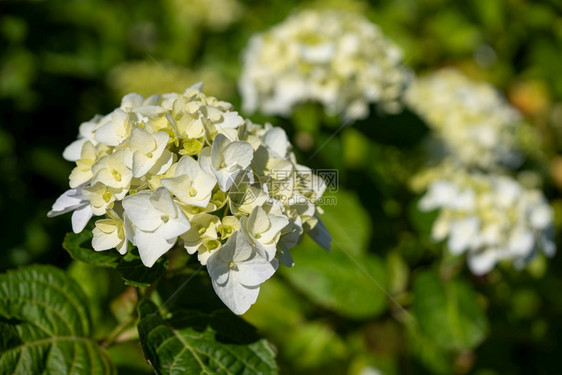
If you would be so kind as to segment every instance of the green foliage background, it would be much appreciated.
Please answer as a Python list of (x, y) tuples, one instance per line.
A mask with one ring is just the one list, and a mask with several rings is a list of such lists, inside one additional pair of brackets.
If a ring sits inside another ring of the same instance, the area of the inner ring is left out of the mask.
[[(405, 63), (418, 73), (451, 65), (497, 86), (539, 132), (543, 141), (530, 147), (532, 166), (545, 179), (545, 192), (555, 207), (557, 233), (562, 225), (562, 159), (558, 156), (562, 148), (562, 6), (558, 1), (491, 0), (371, 1), (240, 1), (237, 10), (215, 8), (209, 20), (233, 13), (234, 21), (228, 25), (204, 22), (195, 2), (166, 1), (50, 0), (0, 2), (0, 207), (2, 218), (0, 269), (12, 271), (0, 276), (0, 373), (11, 372), (19, 357), (31, 356), (38, 365), (17, 371), (66, 373), (65, 356), (41, 360), (41, 349), (33, 352), (31, 343), (60, 335), (76, 337), (76, 372), (95, 367), (101, 373), (151, 373), (137, 338), (157, 337), (144, 346), (145, 356), (167, 362), (157, 340), (173, 335), (178, 338), (169, 350), (182, 351), (183, 341), (199, 335), (208, 339), (213, 350), (227, 353), (231, 345), (242, 347), (240, 355), (251, 362), (253, 353), (266, 358), (256, 366), (256, 373), (274, 371), (273, 354), (282, 374), (358, 374), (366, 366), (374, 366), (386, 374), (561, 374), (562, 266), (559, 255), (551, 259), (538, 258), (524, 272), (502, 265), (485, 277), (474, 277), (467, 271), (463, 259), (446, 256), (441, 245), (429, 242), (428, 233), (433, 217), (415, 210), (416, 198), (407, 188), (408, 179), (419, 166), (419, 141), (428, 128), (409, 112), (394, 116), (375, 116), (345, 129), (316, 154), (317, 150), (339, 126), (334, 119), (324, 117), (314, 105), (301, 108), (291, 120), (250, 115), (255, 122), (269, 121), (285, 128), (291, 137), (308, 133), (314, 144), (301, 143), (296, 151), (299, 159), (314, 168), (338, 168), (341, 191), (333, 193), (339, 204), (325, 207), (325, 222), (335, 238), (333, 253), (326, 254), (307, 238), (294, 252), (296, 268), (283, 270), (263, 285), (258, 302), (243, 318), (258, 330), (238, 320), (235, 335), (241, 342), (218, 339), (226, 324), (215, 326), (209, 322), (232, 321), (233, 316), (213, 315), (218, 303), (204, 271), (195, 275), (193, 268), (173, 273), (176, 264), (191, 264), (179, 250), (157, 264), (162, 272), (144, 274), (134, 254), (123, 260), (108, 253), (99, 258), (87, 247), (88, 233), (67, 237), (64, 250), (61, 244), (70, 227), (69, 216), (47, 219), (46, 214), (56, 197), (66, 190), (72, 165), (61, 158), (62, 149), (76, 137), (78, 125), (99, 113), (107, 113), (118, 105), (120, 97), (131, 90), (144, 94), (178, 91), (203, 79), (208, 93), (241, 107), (235, 84), (240, 71), (240, 54), (251, 35), (280, 22), (296, 8), (329, 6), (362, 12), (405, 50)], [(39, 319), (36, 305), (23, 306), (8, 301), (29, 298), (54, 306), (65, 305), (50, 288), (67, 288), (68, 300), (75, 301), (76, 309), (63, 309), (64, 318), (54, 327), (48, 314)], [(135, 327), (139, 297), (141, 321), (138, 332)], [(247, 368), (246, 362), (230, 368), (234, 374)], [(17, 271), (13, 269), (36, 263), (56, 266), (35, 266)], [(62, 354), (69, 343), (55, 340)], [(151, 363), (160, 373), (166, 370), (152, 359)], [(32, 287), (46, 278), (48, 287)], [(18, 287), (18, 280), (30, 287), (29, 291)], [(169, 299), (163, 310), (152, 310)], [(114, 338), (115, 326), (124, 328)], [(83, 363), (87, 352), (92, 362)], [(171, 271), (161, 278), (167, 266)]]

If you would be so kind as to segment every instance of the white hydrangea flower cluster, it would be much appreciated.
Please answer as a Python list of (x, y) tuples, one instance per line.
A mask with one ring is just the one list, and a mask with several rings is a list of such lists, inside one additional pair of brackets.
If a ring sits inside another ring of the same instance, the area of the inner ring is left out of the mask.
[(321, 103), (330, 115), (338, 114), (349, 120), (363, 119), (369, 115), (369, 103), (376, 103), (386, 112), (396, 112), (402, 108), (400, 98), (411, 75), (401, 67), (402, 51), (384, 35), (379, 28), (360, 15), (349, 12), (330, 10), (304, 10), (291, 16), (287, 20), (264, 33), (252, 36), (243, 56), (244, 65), (239, 84), (245, 110), (251, 112), (259, 110), (266, 114), (289, 116), (296, 105), (311, 101)]
[(498, 261), (505, 260), (513, 261), (515, 266), (519, 268), (523, 266), (541, 250), (548, 256), (554, 255), (556, 248), (553, 239), (553, 211), (540, 190), (524, 188), (518, 181), (506, 176), (469, 173), (460, 170), (444, 179), (437, 180), (431, 184), (428, 191), (419, 202), (420, 209), (426, 211), (440, 209), (432, 230), (432, 238), (437, 241), (447, 240), (447, 247), (452, 254), (466, 253), (468, 266), (474, 274), (481, 275), (490, 271)]
[(474, 81), (453, 68), (445, 68), (416, 79), (406, 93), (406, 101), (410, 107), (422, 117), (445, 145), (448, 153), (456, 163), (466, 167), (475, 167), (485, 170), (493, 170), (501, 166), (515, 168), (521, 163), (522, 159), (517, 135), (517, 131), (522, 124), (522, 118), (516, 110), (512, 108), (494, 87), (487, 83)]
[(126, 254), (129, 241), (137, 247), (143, 263), (148, 267), (175, 245), (183, 245), (189, 254), (196, 254), (201, 264), (207, 266), (215, 291), (224, 303), (236, 314), (242, 314), (256, 301), (261, 284), (276, 272), (279, 261), (288, 266), (294, 265), (289, 250), (300, 241), (304, 231), (329, 250), (331, 238), (318, 216), (320, 210), (314, 203), (325, 191), (325, 183), (308, 168), (297, 164), (286, 134), (281, 128), (257, 125), (240, 117), (231, 104), (203, 94), (197, 84), (181, 94), (172, 93), (144, 98), (137, 94), (123, 96), (121, 106), (106, 116), (97, 116), (80, 126), (78, 139), (65, 149), (63, 157), (77, 163), (70, 176), (70, 189), (55, 202), (48, 216), (54, 216), (72, 211), (73, 232), (81, 232), (92, 216), (103, 216), (94, 223), (92, 247), (98, 251), (115, 248), (122, 254)]

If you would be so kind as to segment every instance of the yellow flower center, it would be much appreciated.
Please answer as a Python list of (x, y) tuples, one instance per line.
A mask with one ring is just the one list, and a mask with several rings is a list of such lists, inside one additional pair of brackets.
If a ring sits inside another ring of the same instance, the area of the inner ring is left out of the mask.
[(103, 193), (102, 197), (105, 202), (109, 202), (110, 201), (112, 197), (112, 193), (109, 191), (107, 190)]
[(211, 251), (216, 249), (220, 246), (220, 242), (216, 240), (212, 240), (205, 243), (205, 245), (207, 248), (207, 249)]
[(120, 182), (122, 178), (120, 174), (117, 170), (113, 169), (111, 172), (113, 176), (116, 181)]

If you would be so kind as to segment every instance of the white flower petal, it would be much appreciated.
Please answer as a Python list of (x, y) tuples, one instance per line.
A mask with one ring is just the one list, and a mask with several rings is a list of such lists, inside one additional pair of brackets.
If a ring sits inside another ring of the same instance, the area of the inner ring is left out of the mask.
[(242, 285), (250, 287), (257, 286), (264, 282), (274, 274), (278, 268), (279, 261), (275, 258), (270, 262), (266, 261), (266, 259), (259, 257), (260, 259), (253, 262), (246, 262), (238, 264), (238, 270), (233, 272), (234, 274), (232, 277), (236, 278)]
[(244, 119), (236, 112), (234, 111), (230, 111), (232, 112), (227, 112), (223, 114), (223, 120), (222, 122), (217, 124), (221, 127), (226, 128), (237, 128), (243, 124), (244, 123)]
[(108, 250), (112, 248), (116, 248), (121, 242), (121, 240), (118, 236), (116, 231), (108, 234), (103, 232), (96, 227), (92, 230), (93, 234), (92, 245), (93, 249), (97, 251), (101, 251)]
[(47, 213), (47, 217), (54, 217), (72, 211), (89, 203), (81, 193), (82, 186), (77, 188), (68, 190), (64, 193), (57, 199), (53, 205), (51, 210)]
[(471, 217), (464, 219), (455, 221), (451, 224), (448, 245), (449, 248), (453, 254), (460, 254), (474, 247), (475, 241), (478, 237), (478, 231), (480, 224), (480, 220), (475, 217)]
[(136, 230), (135, 235), (136, 245), (138, 249), (141, 260), (145, 266), (152, 267), (157, 260), (164, 254), (171, 249), (175, 242), (175, 239), (169, 240), (164, 239), (159, 233), (155, 233), (145, 232), (141, 230)]
[(212, 165), (211, 154), (212, 152), (210, 147), (206, 147), (201, 150), (198, 157), (198, 162), (202, 170), (211, 175), (214, 173), (213, 170)]
[(223, 150), (223, 157), (226, 162), (230, 168), (235, 165), (243, 169), (247, 168), (250, 164), (253, 157), (253, 149), (250, 143), (243, 141), (236, 141), (227, 145)]
[(490, 248), (477, 253), (470, 252), (467, 258), (467, 262), (470, 269), (473, 274), (478, 275), (483, 275), (491, 271), (497, 262), (497, 250)]
[(178, 210), (176, 205), (173, 201), (168, 191), (165, 187), (160, 187), (150, 195), (149, 200), (153, 207), (155, 208), (163, 214), (170, 215), (171, 218), (176, 218), (179, 210)]
[(91, 204), (87, 204), (75, 210), (72, 216), (72, 228), (74, 233), (80, 233), (86, 226), (93, 215)]
[(248, 230), (253, 234), (260, 234), (266, 231), (270, 226), (270, 221), (267, 214), (261, 206), (256, 206), (253, 210), (248, 219)]
[(140, 229), (146, 231), (152, 231), (158, 228), (162, 221), (161, 217), (163, 213), (156, 211), (150, 201), (151, 194), (147, 192), (141, 192), (136, 194), (125, 197), (122, 202), (124, 208), (127, 216), (134, 225)]
[(213, 280), (212, 282), (213, 288), (218, 296), (229, 309), (234, 313), (238, 315), (244, 314), (256, 301), (259, 294), (260, 287), (246, 287), (237, 283), (228, 282), (224, 284), (219, 284)]
[(270, 152), (275, 156), (281, 158), (285, 158), (291, 146), (287, 136), (285, 132), (282, 128), (278, 127), (272, 127), (263, 135), (262, 139), (265, 145)]
[(164, 238), (168, 240), (168, 239), (172, 239), (185, 233), (190, 229), (190, 224), (186, 217), (185, 217), (181, 211), (179, 211), (178, 217), (174, 219), (170, 219), (167, 223), (162, 224), (157, 230), (156, 232)]
[(73, 142), (68, 146), (67, 146), (63, 152), (63, 158), (68, 161), (74, 161), (72, 162), (79, 160), (81, 157), (81, 153), (83, 145), (87, 142), (88, 142), (88, 139), (84, 138), (80, 138), (82, 139), (78, 139)]

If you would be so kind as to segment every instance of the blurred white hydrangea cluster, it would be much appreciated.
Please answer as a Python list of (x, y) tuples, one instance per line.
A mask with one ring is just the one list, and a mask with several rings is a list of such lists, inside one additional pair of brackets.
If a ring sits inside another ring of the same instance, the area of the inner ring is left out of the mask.
[(511, 107), (495, 88), (488, 83), (474, 81), (453, 68), (445, 68), (423, 76), (415, 80), (406, 93), (406, 100), (409, 106), (421, 116), (444, 144), (448, 155), (458, 164), (467, 168), (476, 167), (485, 170), (492, 170), (501, 167), (516, 168), (522, 161), (518, 138), (518, 131), (523, 122), (519, 113)]
[(369, 103), (377, 103), (382, 110), (395, 113), (402, 108), (400, 99), (411, 74), (402, 68), (402, 51), (383, 34), (379, 28), (360, 15), (349, 12), (330, 10), (303, 10), (291, 16), (282, 23), (261, 34), (252, 36), (243, 56), (244, 65), (239, 85), (245, 111), (252, 112), (259, 110), (266, 114), (289, 116), (296, 105), (311, 101), (321, 103), (330, 115), (339, 115), (350, 120), (365, 118), (369, 113)]
[(435, 181), (430, 186), (428, 191), (419, 202), (420, 209), (427, 211), (439, 209), (439, 213), (432, 230), (432, 238), (437, 241), (447, 240), (447, 247), (452, 254), (466, 253), (468, 266), (474, 274), (481, 275), (490, 271), (499, 260), (511, 260), (518, 269), (523, 266), (541, 250), (548, 256), (554, 255), (556, 249), (553, 239), (553, 211), (541, 191), (524, 187), (518, 181), (506, 176), (469, 173), (462, 170), (458, 170), (445, 178)]
[(70, 176), (70, 189), (55, 202), (48, 216), (54, 216), (72, 211), (73, 232), (83, 231), (92, 216), (102, 216), (94, 222), (92, 247), (98, 251), (116, 248), (122, 255), (128, 251), (128, 241), (136, 246), (143, 263), (149, 267), (175, 245), (184, 247), (191, 254), (196, 254), (202, 265), (206, 265), (216, 292), (223, 302), (236, 314), (244, 313), (256, 300), (261, 284), (276, 271), (279, 261), (288, 266), (294, 265), (289, 250), (300, 241), (304, 231), (329, 250), (331, 238), (318, 216), (320, 209), (314, 204), (325, 190), (325, 183), (307, 167), (297, 164), (286, 134), (281, 128), (257, 125), (240, 117), (231, 104), (205, 95), (197, 84), (181, 94), (172, 93), (144, 98), (137, 94), (124, 95), (121, 106), (108, 115), (96, 117), (80, 126), (78, 139), (65, 149), (63, 157), (77, 163)]

